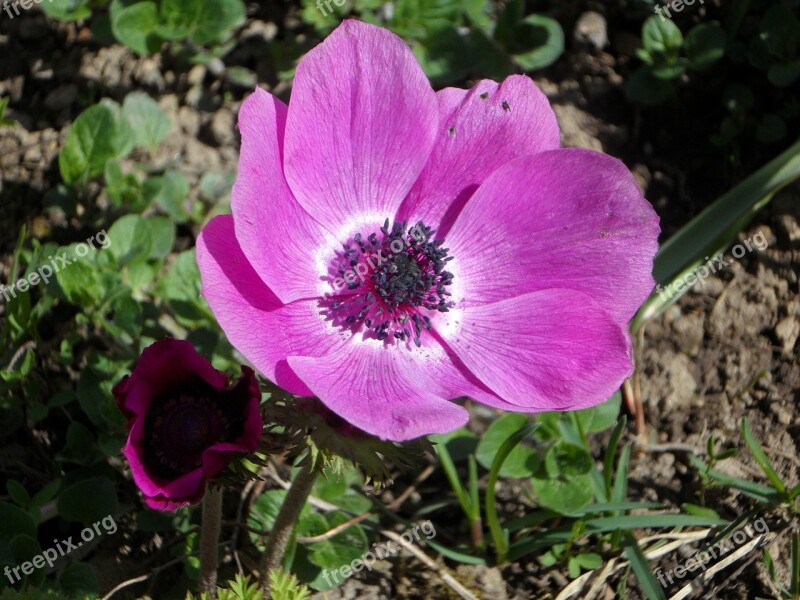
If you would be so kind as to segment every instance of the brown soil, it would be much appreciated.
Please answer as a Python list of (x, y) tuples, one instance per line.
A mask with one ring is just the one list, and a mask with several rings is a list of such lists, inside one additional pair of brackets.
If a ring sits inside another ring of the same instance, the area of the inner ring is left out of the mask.
[[(750, 252), (711, 276), (647, 326), (639, 347), (639, 369), (651, 448), (635, 455), (630, 483), (631, 497), (679, 506), (684, 502), (705, 503), (732, 519), (753, 506), (727, 490), (702, 492), (699, 479), (686, 458), (693, 447), (701, 450), (712, 434), (722, 447), (735, 446), (744, 451), (719, 467), (737, 475), (760, 480), (756, 465), (744, 448), (738, 424), (744, 416), (787, 482), (795, 486), (800, 478), (800, 366), (796, 363), (800, 330), (800, 187), (781, 192), (740, 237), (741, 242), (761, 232), (769, 244), (767, 250)], [(104, 95), (120, 100), (131, 90), (142, 89), (154, 95), (176, 125), (153, 162), (161, 166), (173, 161), (191, 178), (194, 195), (200, 176), (210, 170), (233, 173), (239, 150), (233, 119), (248, 88), (218, 78), (202, 66), (183, 71), (166, 56), (137, 58), (119, 45), (104, 46), (91, 39), (88, 29), (51, 23), (33, 9), (11, 21), (0, 17), (0, 97), (11, 96), (9, 116), (19, 125), (0, 128), (0, 232), (0, 254), (6, 263), (22, 224), (29, 224), (33, 237), (66, 241), (81, 239), (80, 212), (65, 212), (53, 204), (52, 191), (59, 182), (57, 154), (70, 123), (81, 110)], [(536, 79), (553, 103), (564, 133), (564, 144), (602, 150), (625, 160), (661, 216), (665, 236), (673, 232), (741, 175), (722, 170), (723, 160), (707, 142), (690, 136), (704, 114), (687, 116), (676, 135), (677, 117), (636, 111), (625, 102), (620, 87), (632, 59), (623, 49), (630, 40), (623, 35), (605, 51), (592, 53), (573, 45), (565, 59)], [(249, 67), (260, 82), (285, 98), (289, 89), (277, 79), (278, 68), (267, 51), (271, 40), (299, 36), (301, 47), (313, 41), (289, 9), (258, 6), (225, 64)], [(554, 598), (568, 581), (562, 569), (545, 569), (532, 559), (502, 569), (448, 565), (465, 585), (485, 599)], [(344, 586), (319, 598), (446, 598), (454, 596), (435, 574), (409, 557), (382, 562), (375, 571), (349, 579)], [(772, 593), (756, 553), (717, 576), (699, 596), (741, 600)], [(126, 559), (120, 548), (103, 547), (90, 558), (102, 574), (105, 589), (148, 568), (142, 557), (161, 543), (156, 541)], [(439, 470), (408, 500), (407, 511), (451, 492)], [(525, 489), (510, 481), (500, 495), (511, 513), (532, 505)], [(683, 555), (668, 555), (660, 564), (668, 570), (695, 551), (690, 546)], [(780, 538), (771, 552), (786, 564), (786, 540)], [(459, 516), (453, 510), (451, 537), (461, 536)], [(397, 490), (412, 480), (410, 475), (398, 481)], [(634, 585), (629, 597), (640, 598)]]

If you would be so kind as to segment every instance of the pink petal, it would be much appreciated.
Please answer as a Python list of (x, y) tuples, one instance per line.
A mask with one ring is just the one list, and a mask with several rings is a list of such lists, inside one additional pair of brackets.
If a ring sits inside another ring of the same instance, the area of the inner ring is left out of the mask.
[(385, 346), (381, 343), (353, 343), (330, 354), (316, 358), (297, 356), (288, 357), (291, 367), (328, 408), (356, 427), (381, 438), (396, 441), (402, 441), (433, 433), (448, 432), (466, 424), (469, 413), (462, 407), (437, 394), (439, 385), (428, 377), (418, 361), (419, 355), (398, 347)]
[(137, 419), (132, 425), (127, 445), (123, 448), (123, 453), (129, 463), (134, 481), (146, 498), (162, 497), (179, 500), (192, 497), (204, 488), (205, 481), (205, 475), (202, 468), (195, 469), (175, 479), (166, 481), (151, 476), (142, 461), (140, 449), (144, 447), (144, 419)]
[(244, 253), (257, 272), (274, 293), (285, 303), (298, 299), (319, 296), (321, 283), (320, 275), (310, 257), (312, 249), (319, 245), (326, 235), (324, 228), (311, 218), (294, 199), (284, 177), (283, 168), (283, 142), (287, 108), (282, 102), (260, 88), (256, 89), (243, 103), (239, 115), (239, 128), (243, 137), (237, 179), (232, 189), (231, 204), (237, 237)]
[(346, 338), (338, 331), (328, 326), (320, 316), (316, 301), (298, 301), (284, 306), (259, 277), (243, 253), (234, 234), (234, 224), (232, 216), (224, 215), (215, 218), (204, 228), (197, 241), (197, 259), (201, 274), (204, 295), (228, 339), (263, 375), (290, 392), (299, 395), (311, 395), (310, 391), (288, 366), (286, 357), (299, 354), (310, 356), (324, 355), (343, 344)]
[(199, 354), (191, 343), (185, 340), (167, 338), (156, 342), (144, 349), (131, 375), (125, 377), (115, 385), (113, 392), (117, 400), (118, 408), (129, 418), (144, 414), (153, 398), (163, 392), (169, 390), (182, 382), (200, 377), (215, 389), (220, 390), (227, 384), (227, 378), (225, 374), (215, 369), (209, 362)]
[(448, 266), (455, 278), (453, 294), (467, 306), (495, 302), (533, 291), (555, 288), (568, 288), (586, 293), (593, 298), (620, 323), (627, 322), (653, 289), (652, 266), (657, 247), (658, 217), (641, 193), (628, 169), (619, 160), (587, 150), (566, 149), (545, 152), (515, 160), (496, 171), (479, 189), (460, 213), (446, 241), (454, 260)]
[(587, 295), (572, 290), (552, 289), (527, 294), (495, 303), (455, 310), (451, 328), (439, 332), (469, 370), (489, 388), (505, 401), (530, 412), (584, 408), (607, 400), (632, 371), (629, 336), (626, 328), (620, 325)]
[(420, 220), (435, 228), (439, 237), (445, 235), (465, 203), (483, 181), (500, 166), (517, 157), (559, 148), (560, 134), (555, 115), (546, 97), (529, 77), (514, 74), (500, 84), (487, 80), (480, 81), (470, 91), (448, 88), (436, 93), (439, 102), (440, 124), (436, 144), (423, 172), (401, 208), (400, 218), (415, 223)]
[(304, 57), (298, 66), (287, 119), (284, 166), (286, 177), (295, 196), (305, 210), (336, 235), (355, 216), (368, 214), (377, 222), (393, 217), (421, 171), (433, 145), (438, 127), (438, 113), (435, 94), (407, 45), (398, 37), (387, 30), (361, 22), (349, 20), (343, 23), (323, 42)]

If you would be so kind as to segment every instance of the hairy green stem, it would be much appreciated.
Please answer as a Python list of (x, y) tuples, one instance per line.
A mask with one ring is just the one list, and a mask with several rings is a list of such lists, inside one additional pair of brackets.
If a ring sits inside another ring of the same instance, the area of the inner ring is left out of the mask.
[(202, 518), (200, 538), (200, 575), (199, 579), (200, 591), (216, 597), (217, 574), (218, 564), (218, 545), (221, 527), (222, 498), (223, 493), (221, 488), (209, 486), (203, 499), (202, 508)]
[(302, 466), (292, 482), (267, 541), (261, 565), (261, 584), (268, 593), (270, 571), (280, 568), (284, 556), (297, 520), (309, 496), (318, 473), (310, 460), (306, 465)]

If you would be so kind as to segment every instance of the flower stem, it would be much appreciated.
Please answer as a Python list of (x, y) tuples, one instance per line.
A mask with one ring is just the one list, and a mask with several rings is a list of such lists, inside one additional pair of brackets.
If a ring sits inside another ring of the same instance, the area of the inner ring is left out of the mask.
[(309, 496), (318, 472), (314, 467), (312, 460), (309, 463), (301, 467), (288, 490), (287, 494), (275, 521), (274, 526), (267, 541), (261, 567), (261, 583), (264, 588), (269, 589), (269, 572), (280, 567), (292, 534), (296, 522)]
[(202, 508), (202, 518), (200, 538), (200, 575), (199, 579), (200, 591), (208, 593), (212, 597), (216, 597), (217, 572), (218, 564), (218, 545), (221, 527), (222, 495), (222, 489), (214, 486), (209, 486), (203, 499)]

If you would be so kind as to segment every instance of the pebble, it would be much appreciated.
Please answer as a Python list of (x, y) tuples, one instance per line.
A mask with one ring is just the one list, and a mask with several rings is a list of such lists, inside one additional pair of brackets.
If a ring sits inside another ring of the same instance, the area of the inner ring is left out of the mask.
[(775, 334), (782, 346), (783, 352), (788, 354), (791, 353), (800, 335), (800, 323), (792, 316), (787, 316), (779, 322), (775, 329)]
[(197, 86), (201, 86), (205, 77), (206, 73), (206, 69), (204, 65), (199, 64), (192, 67), (189, 71), (187, 75), (187, 81), (191, 87)]
[(601, 14), (594, 11), (588, 11), (579, 16), (574, 29), (573, 36), (576, 43), (580, 45), (588, 45), (596, 51), (600, 51), (608, 45), (608, 32), (606, 18)]
[(789, 214), (785, 214), (777, 217), (776, 219), (777, 231), (780, 236), (787, 240), (790, 244), (794, 244), (800, 240), (800, 225), (795, 217)]
[(235, 143), (235, 123), (233, 114), (228, 108), (224, 108), (217, 111), (212, 118), (210, 125), (210, 132), (215, 142), (220, 146), (231, 145)]

